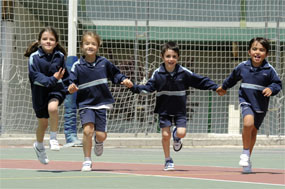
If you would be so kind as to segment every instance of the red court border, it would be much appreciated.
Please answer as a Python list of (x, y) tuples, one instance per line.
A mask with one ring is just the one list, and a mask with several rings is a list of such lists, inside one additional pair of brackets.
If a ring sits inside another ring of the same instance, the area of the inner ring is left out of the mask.
[[(274, 185), (285, 185), (285, 170), (279, 169), (254, 169), (252, 174), (241, 174), (241, 168), (212, 167), (200, 166), (175, 166), (175, 171), (163, 171), (163, 165), (153, 164), (120, 163), (102, 162), (93, 162), (93, 167), (92, 171), (97, 172), (111, 173), (132, 174), (136, 175), (157, 176), (163, 176), (181, 178), (203, 179), (208, 180), (225, 181), (245, 183), (267, 184)], [(0, 168), (17, 169), (22, 169), (52, 171), (64, 172), (73, 171), (81, 171), (82, 162), (53, 161), (46, 165), (41, 164), (36, 160), (0, 160)]]

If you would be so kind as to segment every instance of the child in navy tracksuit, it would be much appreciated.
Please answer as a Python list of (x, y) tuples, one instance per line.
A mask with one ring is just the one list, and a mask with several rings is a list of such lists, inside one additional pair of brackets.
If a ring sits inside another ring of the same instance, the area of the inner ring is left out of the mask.
[(36, 138), (37, 140), (34, 144), (34, 148), (40, 162), (46, 165), (49, 161), (46, 155), (43, 141), (45, 132), (48, 126), (48, 117), (50, 124), (50, 140), (49, 144), (51, 150), (59, 150), (60, 148), (56, 136), (58, 128), (58, 106), (64, 101), (67, 91), (67, 87), (69, 84), (69, 75), (67, 71), (65, 71), (65, 59), (66, 51), (59, 43), (59, 38), (57, 33), (53, 27), (45, 27), (39, 34), (38, 41), (31, 44), (26, 51), (25, 56), (30, 58), (28, 66), (29, 70), (29, 79), (31, 84), (33, 108), (38, 119), (38, 127), (36, 133)]
[(205, 90), (216, 90), (219, 86), (207, 77), (201, 76), (192, 72), (186, 68), (178, 64), (179, 54), (179, 48), (175, 42), (167, 42), (162, 48), (161, 54), (163, 62), (159, 68), (155, 70), (149, 81), (144, 85), (134, 85), (131, 89), (132, 92), (137, 93), (150, 93), (156, 91), (156, 104), (154, 112), (159, 114), (160, 129), (162, 127), (162, 142), (165, 158), (165, 162), (164, 169), (165, 171), (174, 169), (174, 164), (172, 159), (170, 156), (170, 144), (171, 132), (170, 130), (173, 120), (176, 127), (173, 130), (173, 147), (174, 151), (179, 151), (182, 147), (181, 138), (184, 138), (186, 134), (186, 90), (190, 87)]
[(103, 142), (107, 136), (107, 127), (106, 125), (107, 109), (111, 109), (114, 102), (113, 98), (108, 87), (108, 78), (115, 84), (120, 83), (129, 87), (132, 83), (126, 76), (120, 73), (119, 69), (104, 57), (95, 55), (97, 52), (101, 43), (100, 37), (95, 33), (88, 31), (82, 35), (81, 48), (84, 55), (76, 62), (75, 62), (71, 69), (70, 79), (72, 84), (68, 87), (68, 91), (71, 93), (77, 92), (77, 99), (76, 101), (80, 116), (83, 129), (83, 143), (84, 159), (82, 171), (91, 171), (92, 169), (91, 153), (92, 145), (92, 138), (95, 132), (94, 143), (95, 141), (94, 149), (95, 155), (100, 156), (103, 152)]
[(241, 63), (235, 68), (228, 78), (225, 79), (222, 86), (217, 89), (217, 91), (221, 96), (226, 94), (226, 90), (234, 86), (239, 81), (241, 81), (239, 92), (239, 98), (243, 119), (243, 129), (242, 133), (243, 145), (243, 151), (240, 157), (239, 165), (243, 167), (243, 173), (252, 173), (250, 157), (256, 141), (257, 131), (262, 123), (267, 111), (270, 97), (275, 95), (282, 89), (282, 85), (277, 73), (273, 67), (267, 62), (266, 58), (269, 52), (270, 46), (269, 42), (266, 38), (258, 37), (252, 39), (249, 43), (248, 51), (250, 59)]

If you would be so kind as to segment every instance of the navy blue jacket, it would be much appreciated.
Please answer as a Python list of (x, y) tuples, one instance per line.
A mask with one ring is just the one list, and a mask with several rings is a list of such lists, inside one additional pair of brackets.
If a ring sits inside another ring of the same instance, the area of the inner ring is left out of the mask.
[(239, 99), (240, 103), (246, 103), (252, 106), (253, 110), (258, 113), (262, 113), (267, 111), (270, 98), (263, 95), (262, 92), (266, 87), (270, 88), (272, 92), (272, 96), (276, 95), (282, 88), (282, 84), (275, 70), (265, 59), (263, 63), (260, 67), (253, 67), (250, 58), (249, 60), (242, 62), (236, 67), (234, 69), (232, 73), (225, 79), (223, 83), (222, 88), (226, 90), (234, 86), (237, 82), (241, 80), (241, 84), (239, 90)]
[(163, 62), (160, 67), (154, 71), (152, 76), (148, 82), (144, 85), (135, 85), (131, 90), (132, 92), (137, 93), (143, 92), (145, 93), (157, 91), (156, 96), (156, 104), (154, 112), (163, 115), (186, 115), (186, 105), (187, 95), (186, 91), (189, 87), (193, 87), (199, 89), (206, 90), (208, 89), (215, 90), (219, 87), (215, 82), (206, 77), (201, 76), (192, 72), (186, 68), (181, 66), (182, 65), (177, 64), (173, 75), (166, 71), (164, 64)]
[(70, 77), (71, 83), (75, 83), (79, 89), (77, 92), (77, 106), (79, 109), (104, 105), (109, 105), (115, 102), (109, 89), (108, 84), (108, 78), (115, 84), (122, 82), (127, 77), (120, 73), (119, 69), (108, 60), (104, 57), (100, 56), (96, 56), (95, 62), (91, 64), (85, 61), (84, 57), (81, 57), (78, 61), (74, 63), (71, 69)]
[[(36, 111), (47, 107), (49, 98), (50, 99), (51, 95), (56, 96), (59, 98), (60, 103), (62, 103), (64, 99), (67, 92), (67, 87), (69, 84), (69, 73), (65, 65), (65, 58), (63, 53), (59, 51), (55, 51), (51, 54), (46, 54), (40, 47), (38, 50), (30, 55), (28, 67), (29, 71), (29, 78), (31, 85), (32, 97), (33, 107)], [(66, 69), (62, 79), (58, 80), (52, 75), (56, 72), (61, 68)]]

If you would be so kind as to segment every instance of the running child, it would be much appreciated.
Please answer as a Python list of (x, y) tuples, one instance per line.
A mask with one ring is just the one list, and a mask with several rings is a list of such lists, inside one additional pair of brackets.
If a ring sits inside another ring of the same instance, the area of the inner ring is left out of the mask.
[(267, 111), (270, 97), (276, 95), (282, 88), (282, 83), (276, 71), (266, 59), (270, 49), (270, 42), (266, 39), (261, 37), (257, 37), (250, 40), (248, 48), (249, 59), (240, 63), (224, 81), (222, 86), (217, 89), (218, 94), (222, 96), (226, 94), (226, 90), (234, 86), (238, 81), (242, 81), (239, 90), (239, 99), (243, 120), (242, 141), (243, 139), (243, 151), (240, 157), (239, 165), (243, 167), (243, 173), (252, 173), (252, 165), (250, 159), (256, 141), (257, 133), (263, 121)]
[(181, 150), (183, 144), (181, 139), (185, 137), (186, 133), (186, 101), (187, 97), (186, 90), (190, 87), (205, 90), (211, 90), (215, 91), (218, 87), (218, 85), (207, 77), (201, 76), (192, 72), (186, 68), (178, 64), (179, 56), (179, 46), (174, 42), (171, 41), (163, 45), (161, 52), (161, 56), (163, 61), (159, 68), (156, 69), (151, 77), (145, 85), (133, 85), (131, 91), (135, 93), (150, 93), (156, 91), (156, 104), (154, 112), (159, 115), (160, 128), (162, 129), (162, 143), (165, 159), (164, 170), (166, 171), (174, 169), (174, 162), (170, 155), (170, 151), (171, 127), (174, 122), (175, 126), (172, 133), (173, 141), (173, 149), (177, 152)]
[(61, 150), (56, 137), (58, 128), (58, 123), (59, 117), (58, 112), (58, 108), (64, 100), (67, 92), (67, 87), (69, 84), (69, 74), (65, 70), (65, 58), (66, 52), (59, 42), (59, 37), (55, 29), (51, 27), (46, 27), (39, 32), (38, 41), (33, 43), (28, 47), (24, 56), (29, 57), (29, 62), (28, 66), (29, 72), (29, 78), (31, 86), (33, 108), (38, 119), (38, 126), (36, 132), (36, 141), (33, 146), (39, 160), (43, 164), (48, 164), (49, 161), (45, 151), (44, 143), (44, 138), (45, 132), (48, 126), (48, 121), (50, 124), (50, 136), (49, 145), (51, 150)]
[(133, 84), (125, 75), (121, 74), (119, 69), (103, 56), (99, 56), (97, 55), (101, 42), (100, 36), (90, 31), (88, 31), (83, 34), (81, 42), (81, 48), (83, 55), (77, 62), (75, 62), (71, 69), (70, 78), (72, 84), (68, 87), (68, 90), (71, 94), (77, 91), (77, 104), (83, 129), (83, 145), (84, 161), (81, 171), (91, 171), (92, 169), (91, 152), (93, 135), (94, 137), (94, 152), (96, 156), (101, 156), (103, 152), (103, 143), (107, 137), (107, 127), (106, 123), (107, 115), (107, 110), (112, 108), (114, 101), (108, 86), (108, 79), (109, 79), (116, 84), (120, 83), (129, 87)]

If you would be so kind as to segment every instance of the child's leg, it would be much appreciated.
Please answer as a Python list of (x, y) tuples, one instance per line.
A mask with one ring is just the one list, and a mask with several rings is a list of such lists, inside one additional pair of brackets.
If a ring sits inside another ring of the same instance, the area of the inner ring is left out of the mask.
[(175, 116), (174, 119), (176, 127), (174, 127), (173, 132), (173, 149), (175, 152), (179, 152), (182, 149), (183, 145), (182, 140), (180, 140), (186, 136), (186, 122), (187, 120), (185, 115), (183, 116)]
[(48, 164), (49, 162), (48, 158), (45, 151), (44, 142), (43, 144), (44, 136), (45, 132), (48, 126), (48, 119), (46, 118), (38, 118), (38, 127), (36, 131), (36, 140), (37, 140), (33, 145), (33, 147), (35, 151), (39, 161), (43, 164)]
[(48, 106), (48, 112), (50, 119), (50, 139), (49, 146), (50, 144), (50, 149), (53, 150), (57, 151), (61, 149), (60, 148), (59, 144), (57, 140), (58, 120), (59, 120), (58, 111), (59, 100), (55, 98), (53, 98), (49, 101)]
[(107, 110), (105, 109), (100, 109), (96, 110), (93, 110), (95, 114), (95, 138), (94, 136), (95, 143), (94, 148), (94, 152), (96, 156), (101, 156), (103, 153), (103, 146), (104, 146), (103, 142), (106, 140), (107, 136)]
[(251, 155), (256, 141), (256, 140), (258, 129), (257, 131), (256, 127), (253, 127), (251, 139), (250, 146), (250, 153)]
[(170, 141), (171, 137), (170, 126), (162, 128), (162, 144), (164, 152), (165, 158), (169, 158), (170, 156)]
[(82, 138), (83, 145), (83, 149), (85, 159), (87, 157), (91, 157), (92, 141), (92, 140), (94, 133), (94, 124), (92, 123), (87, 123), (83, 125), (83, 140)]
[[(102, 131), (97, 131), (96, 129), (95, 133), (96, 133), (94, 138), (95, 142), (94, 148), (94, 152), (96, 156), (101, 156), (103, 153), (103, 143), (106, 139), (107, 137), (107, 133)], [(96, 128), (97, 130), (97, 127)]]
[(50, 118), (50, 131), (53, 132), (57, 132), (58, 130), (58, 122), (59, 118), (58, 113), (58, 107), (59, 103), (58, 99), (54, 98), (50, 100), (48, 104), (48, 111)]
[(242, 141), (243, 139), (243, 151), (240, 157), (239, 165), (243, 167), (243, 172), (250, 173), (251, 171), (250, 152), (250, 147), (252, 146), (251, 141), (252, 143), (252, 134), (254, 127), (254, 115), (252, 114), (245, 114), (243, 120)]
[(258, 131), (258, 130), (262, 123), (266, 115), (266, 113), (254, 113), (254, 126), (251, 132), (251, 136), (250, 149), (249, 147), (250, 151), (250, 153), (251, 155), (255, 144)]
[(171, 157), (170, 156), (170, 143), (171, 135), (170, 126), (166, 126), (168, 127), (163, 127), (162, 130), (162, 144), (164, 152), (165, 158), (165, 162), (164, 169), (165, 171), (174, 170), (174, 163)]
[[(242, 133), (243, 145), (243, 149), (246, 150), (250, 150), (251, 146), (253, 148), (254, 143), (255, 143), (256, 136), (254, 137), (252, 141), (253, 131), (255, 130), (254, 121), (254, 116), (250, 114), (249, 114), (245, 116), (243, 120), (243, 129)], [(251, 144), (253, 140), (254, 142), (253, 144)]]
[(239, 165), (243, 167), (243, 173), (251, 173), (252, 171), (252, 166), (250, 158), (255, 144), (258, 130), (266, 114), (267, 113), (257, 113), (252, 110), (251, 106), (244, 104), (242, 105), (241, 105), (243, 117), (243, 129), (242, 133), (243, 145), (243, 151), (240, 157), (240, 160)]
[(38, 143), (43, 143), (45, 132), (48, 126), (48, 119), (46, 118), (38, 118), (38, 126), (36, 132), (36, 138)]

